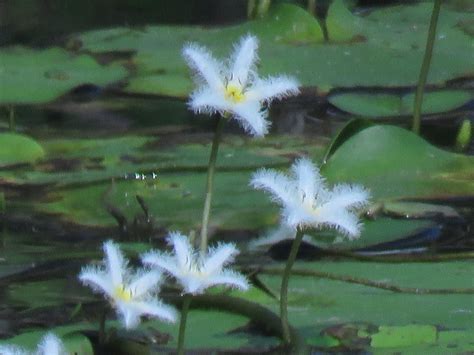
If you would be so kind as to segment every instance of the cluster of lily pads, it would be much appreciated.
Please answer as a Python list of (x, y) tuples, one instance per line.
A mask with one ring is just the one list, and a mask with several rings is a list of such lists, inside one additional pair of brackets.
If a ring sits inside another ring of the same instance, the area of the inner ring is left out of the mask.
[[(173, 255), (154, 250), (146, 253), (140, 259), (150, 268), (131, 271), (117, 246), (111, 241), (104, 243), (105, 267), (85, 267), (79, 277), (83, 283), (106, 295), (116, 308), (125, 327), (132, 328), (138, 325), (141, 315), (155, 317), (165, 321), (174, 322), (177, 318), (177, 311), (157, 299), (162, 271), (176, 279), (181, 286), (184, 299), (178, 343), (178, 353), (183, 353), (185, 323), (191, 295), (203, 293), (210, 286), (223, 285), (245, 290), (249, 288), (248, 280), (239, 273), (224, 267), (232, 262), (238, 251), (234, 244), (221, 244), (214, 248), (207, 248), (207, 231), (212, 193), (212, 182), (222, 123), (216, 129), (208, 172), (208, 182), (204, 207), (200, 246), (200, 251), (194, 250), (188, 237), (177, 232), (171, 232), (167, 240), (174, 250)], [(204, 48), (194, 44), (184, 46), (183, 55), (195, 73), (198, 87), (191, 95), (189, 105), (195, 112), (219, 113), (219, 121), (231, 117), (238, 120), (246, 131), (255, 136), (264, 136), (268, 131), (267, 112), (261, 108), (273, 100), (298, 93), (298, 83), (294, 78), (282, 76), (260, 79), (255, 71), (258, 43), (256, 37), (248, 35), (236, 46), (227, 66), (217, 60)], [(285, 343), (291, 344), (287, 313), (287, 300), (288, 278), (305, 228), (326, 226), (338, 229), (349, 237), (357, 237), (360, 233), (358, 220), (354, 210), (367, 204), (368, 192), (359, 186), (338, 185), (329, 191), (316, 167), (308, 159), (302, 158), (293, 164), (291, 177), (273, 170), (259, 170), (252, 176), (251, 186), (269, 191), (282, 206), (282, 223), (290, 228), (298, 231), (289, 258), (281, 289), (281, 313), (283, 336)]]
[[(141, 258), (144, 268), (131, 268), (115, 241), (107, 241), (103, 246), (105, 257), (101, 264), (84, 267), (79, 276), (81, 283), (92, 287), (94, 291), (104, 294), (116, 310), (125, 329), (136, 328), (142, 316), (157, 318), (166, 322), (176, 322), (179, 317), (177, 309), (160, 301), (159, 295), (164, 273), (176, 280), (182, 291), (180, 326), (178, 351), (183, 353), (187, 311), (194, 296), (203, 293), (211, 286), (222, 285), (246, 291), (250, 286), (246, 277), (228, 267), (239, 252), (234, 244), (222, 244), (209, 248), (207, 226), (209, 222), (212, 199), (214, 170), (223, 124), (228, 118), (235, 118), (252, 136), (263, 137), (268, 131), (269, 123), (266, 119), (268, 104), (274, 99), (297, 94), (299, 84), (295, 79), (286, 76), (270, 77), (264, 80), (258, 76), (255, 69), (258, 42), (256, 38), (248, 35), (241, 40), (228, 62), (224, 63), (212, 57), (208, 50), (196, 44), (187, 45), (183, 51), (185, 59), (194, 72), (198, 88), (191, 94), (189, 105), (194, 111), (211, 114), (218, 113), (216, 131), (211, 150), (200, 238), (200, 249), (194, 249), (194, 239), (177, 232), (171, 232), (167, 239), (174, 252), (150, 251), (142, 254)], [(297, 345), (287, 317), (287, 296), (290, 273), (306, 229), (326, 227), (334, 229), (350, 239), (358, 238), (361, 228), (356, 211), (367, 205), (369, 194), (367, 190), (357, 185), (336, 185), (331, 189), (327, 187), (319, 171), (308, 158), (300, 158), (294, 162), (289, 175), (273, 170), (262, 169), (253, 174), (250, 183), (253, 187), (270, 193), (274, 201), (282, 206), (279, 233), (294, 239), (283, 275), (280, 293), (280, 307), (282, 338), (285, 344)], [(366, 116), (384, 116), (379, 112), (356, 111), (362, 95), (342, 94), (330, 96), (329, 100), (334, 106)], [(389, 103), (386, 115), (410, 113), (412, 98), (409, 94), (402, 96), (398, 94), (380, 98)], [(60, 340), (53, 335), (47, 335), (38, 346), (37, 354), (61, 354), (65, 352)], [(336, 162), (331, 164), (338, 173), (337, 181), (363, 174), (366, 169), (352, 169), (345, 159), (342, 169)], [(455, 92), (455, 107), (471, 98), (472, 94)], [(22, 354), (22, 349), (11, 346), (0, 347), (0, 353)], [(352, 146), (347, 145), (336, 151), (338, 155), (350, 156)], [(426, 155), (435, 156), (438, 165), (448, 154), (440, 151), (433, 155), (427, 151)], [(368, 156), (383, 156), (386, 161), (393, 164), (394, 160), (378, 151), (371, 151)], [(47, 77), (56, 80), (64, 79), (56, 72), (48, 73)], [(408, 181), (405, 185), (411, 188), (405, 191), (408, 196), (414, 184)], [(380, 194), (375, 184), (371, 186), (375, 196)], [(389, 130), (373, 127), (371, 132), (379, 130), (383, 133)], [(365, 141), (364, 136), (368, 131), (360, 135), (360, 141)], [(432, 102), (439, 102), (435, 92)], [(376, 133), (375, 137), (381, 141), (383, 137)], [(365, 161), (358, 161), (354, 164), (364, 165)], [(402, 129), (394, 133), (406, 134)], [(325, 175), (331, 177), (326, 168)], [(393, 193), (394, 186), (388, 194)]]
[[(130, 330), (138, 325), (142, 316), (157, 318), (166, 322), (176, 322), (179, 314), (175, 308), (162, 302), (159, 297), (163, 273), (173, 277), (181, 287), (183, 297), (178, 347), (178, 353), (183, 354), (187, 312), (193, 295), (204, 293), (211, 286), (222, 285), (246, 291), (250, 286), (245, 276), (227, 267), (239, 252), (233, 243), (221, 243), (214, 247), (208, 247), (207, 225), (209, 220), (215, 165), (224, 120), (234, 118), (253, 136), (262, 137), (268, 132), (267, 107), (272, 100), (298, 94), (298, 81), (288, 76), (260, 78), (256, 72), (258, 42), (256, 37), (247, 34), (235, 47), (234, 52), (226, 64), (216, 59), (203, 47), (193, 44), (184, 47), (183, 55), (195, 74), (197, 89), (191, 94), (189, 105), (195, 112), (218, 113), (218, 121), (210, 156), (199, 249), (195, 250), (189, 237), (177, 232), (171, 232), (167, 239), (174, 252), (148, 251), (140, 257), (145, 267), (132, 269), (116, 243), (110, 240), (104, 243), (105, 258), (102, 264), (83, 267), (78, 279), (107, 298), (116, 310), (124, 327)], [(305, 229), (327, 227), (336, 229), (348, 237), (354, 238), (360, 235), (360, 225), (355, 211), (367, 204), (369, 193), (363, 187), (341, 184), (329, 189), (319, 171), (308, 158), (300, 158), (292, 166), (290, 176), (274, 170), (260, 169), (252, 175), (250, 185), (257, 189), (262, 189), (270, 193), (281, 206), (281, 224), (294, 232), (294, 240), (283, 278), (280, 297), (281, 325), (284, 343), (288, 345), (293, 343), (288, 322), (287, 307), (288, 280)], [(65, 352), (59, 344), (55, 353), (59, 354)]]

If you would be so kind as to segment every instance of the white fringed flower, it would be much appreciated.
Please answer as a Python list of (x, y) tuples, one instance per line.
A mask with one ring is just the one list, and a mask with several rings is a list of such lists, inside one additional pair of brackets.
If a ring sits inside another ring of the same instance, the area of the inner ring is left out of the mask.
[(274, 99), (299, 94), (298, 83), (295, 79), (285, 76), (271, 77), (264, 79), (259, 78), (255, 71), (257, 56), (258, 42), (256, 37), (249, 35), (242, 38), (240, 42), (235, 48), (227, 66), (214, 58), (207, 49), (196, 44), (186, 45), (183, 50), (183, 55), (190, 67), (195, 71), (198, 87), (191, 95), (189, 105), (196, 112), (212, 113), (219, 112), (223, 114), (227, 112), (232, 114), (240, 123), (246, 131), (255, 136), (264, 136), (268, 131), (269, 123), (266, 119), (267, 111), (262, 109), (262, 103), (269, 103)]
[(0, 346), (0, 355), (27, 355), (31, 354), (38, 355), (67, 355), (68, 353), (65, 348), (61, 340), (57, 336), (52, 333), (47, 333), (41, 340), (36, 351), (33, 353), (23, 348), (16, 346), (10, 345), (4, 346)]
[(140, 270), (134, 273), (127, 267), (127, 263), (118, 247), (111, 240), (104, 244), (105, 259), (104, 261), (105, 267), (89, 267), (83, 268), (79, 276), (81, 282), (91, 287), (97, 292), (104, 293), (109, 299), (120, 315), (122, 322), (126, 328), (131, 328), (135, 327), (139, 324), (141, 315), (146, 315), (158, 318), (164, 321), (175, 322), (177, 317), (177, 312), (173, 307), (162, 304), (156, 296), (161, 278), (161, 274), (157, 271)]
[(360, 233), (360, 226), (354, 210), (367, 204), (369, 196), (368, 191), (359, 186), (343, 184), (337, 185), (331, 190), (327, 189), (318, 169), (307, 159), (300, 159), (291, 166), (292, 176), (288, 176), (273, 170), (262, 169), (254, 174), (251, 180), (251, 185), (255, 188), (265, 190), (273, 194), (274, 199), (283, 206), (282, 214), (284, 223), (293, 228), (314, 227), (318, 228), (327, 226), (338, 230), (350, 238), (358, 237)]
[(206, 256), (202, 256), (199, 252), (194, 251), (187, 237), (177, 232), (172, 232), (167, 241), (174, 247), (174, 254), (170, 254), (157, 252), (150, 252), (143, 255), (142, 262), (159, 268), (165, 271), (176, 279), (183, 288), (184, 293), (197, 294), (203, 293), (206, 288), (217, 285), (225, 285), (242, 290), (246, 290), (250, 287), (245, 277), (241, 274), (223, 267), (233, 261), (238, 252), (237, 248), (232, 244), (222, 244), (214, 248), (210, 248)]

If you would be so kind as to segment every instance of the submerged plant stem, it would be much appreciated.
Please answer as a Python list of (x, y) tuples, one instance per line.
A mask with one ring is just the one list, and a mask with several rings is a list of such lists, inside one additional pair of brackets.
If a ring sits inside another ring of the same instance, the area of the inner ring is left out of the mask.
[(205, 200), (204, 205), (202, 219), (200, 239), (200, 249), (203, 254), (206, 252), (207, 247), (208, 231), (208, 227), (212, 196), (213, 185), (216, 161), (224, 123), (226, 116), (219, 116), (216, 127), (212, 144), (207, 173), (206, 190)]
[(434, 44), (437, 24), (439, 16), (441, 4), (441, 0), (434, 0), (433, 10), (431, 16), (430, 24), (428, 34), (425, 50), (424, 56), (420, 72), (415, 96), (414, 103), (414, 109), (412, 131), (417, 134), (419, 134), (421, 122), (421, 114), (424, 90), (430, 66)]
[(184, 355), (184, 344), (186, 325), (187, 317), (191, 301), (191, 294), (186, 293), (183, 297), (183, 300), (181, 314), (180, 322), (178, 339), (177, 354), (180, 355)]
[(303, 236), (303, 231), (298, 229), (294, 240), (292, 244), (290, 252), (283, 274), (280, 293), (280, 313), (283, 335), (283, 339), (286, 344), (292, 343), (293, 339), (291, 339), (290, 328), (288, 321), (288, 313), (287, 308), (288, 298), (287, 300), (289, 279), (291, 275), (291, 270), (296, 258)]

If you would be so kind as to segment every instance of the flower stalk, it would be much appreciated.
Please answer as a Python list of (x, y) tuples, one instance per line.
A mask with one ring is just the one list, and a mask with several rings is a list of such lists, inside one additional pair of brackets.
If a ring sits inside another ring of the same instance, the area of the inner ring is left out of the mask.
[(280, 314), (281, 318), (282, 330), (283, 339), (284, 343), (288, 344), (292, 343), (290, 328), (288, 320), (288, 289), (289, 279), (291, 274), (291, 270), (296, 259), (297, 254), (304, 234), (302, 230), (298, 228), (296, 236), (292, 244), (290, 252), (284, 271), (282, 279), (280, 294)]
[(187, 316), (189, 311), (191, 300), (191, 294), (187, 293), (183, 296), (183, 302), (181, 311), (181, 315), (179, 329), (177, 352), (178, 355), (184, 355), (184, 344)]
[(202, 254), (206, 253), (207, 248), (208, 238), (208, 228), (212, 197), (214, 178), (215, 169), (218, 151), (223, 129), (224, 123), (226, 116), (219, 116), (217, 119), (217, 123), (212, 144), (210, 156), (208, 165), (206, 187), (206, 192), (201, 225), (200, 242), (200, 249)]
[(421, 68), (414, 100), (414, 109), (412, 131), (417, 134), (420, 132), (422, 108), (424, 90), (426, 83), (431, 61), (434, 46), (436, 30), (441, 6), (441, 0), (434, 0), (433, 10), (431, 16), (426, 46), (423, 60)]

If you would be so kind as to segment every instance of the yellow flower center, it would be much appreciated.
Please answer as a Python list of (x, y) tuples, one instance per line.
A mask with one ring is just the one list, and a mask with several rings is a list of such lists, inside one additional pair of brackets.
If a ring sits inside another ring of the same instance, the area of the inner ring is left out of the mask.
[(230, 83), (226, 86), (225, 91), (225, 98), (235, 103), (239, 103), (243, 101), (245, 98), (245, 94), (244, 94), (241, 86), (231, 83)]
[(115, 290), (115, 294), (116, 298), (122, 301), (128, 302), (129, 301), (132, 299), (132, 292), (124, 287), (123, 285), (118, 285)]

